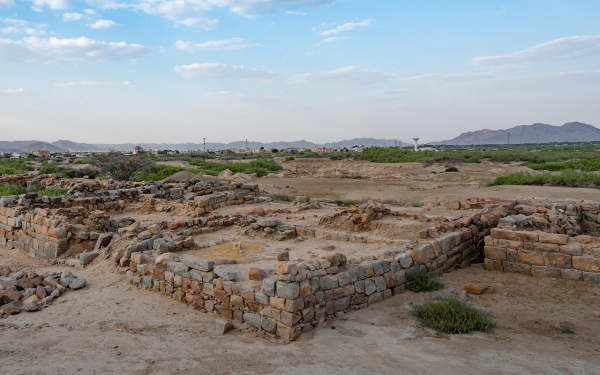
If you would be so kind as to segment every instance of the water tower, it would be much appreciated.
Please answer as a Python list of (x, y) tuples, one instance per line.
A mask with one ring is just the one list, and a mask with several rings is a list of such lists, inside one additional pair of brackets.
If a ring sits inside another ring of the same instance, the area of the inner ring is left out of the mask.
[(414, 143), (414, 150), (415, 152), (418, 151), (418, 143), (419, 137), (413, 137), (412, 139)]

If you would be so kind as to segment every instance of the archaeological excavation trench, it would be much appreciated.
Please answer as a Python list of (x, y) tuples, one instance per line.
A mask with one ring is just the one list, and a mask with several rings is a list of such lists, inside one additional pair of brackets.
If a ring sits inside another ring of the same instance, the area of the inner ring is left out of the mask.
[[(94, 264), (105, 265), (106, 272), (123, 273), (123, 282), (158, 293), (216, 316), (218, 330), (225, 332), (233, 326), (255, 329), (274, 339), (290, 341), (349, 311), (365, 308), (404, 292), (412, 277), (421, 272), (441, 274), (482, 262), (487, 271), (519, 273), (533, 277), (548, 277), (600, 284), (599, 202), (580, 200), (551, 200), (540, 198), (518, 198), (514, 200), (475, 198), (445, 202), (443, 206), (429, 208), (392, 206), (372, 202), (346, 207), (312, 201), (307, 197), (296, 197), (294, 203), (282, 202), (254, 185), (199, 176), (191, 177), (184, 173), (179, 181), (175, 175), (170, 182), (146, 183), (103, 181), (85, 179), (65, 180), (59, 183), (70, 191), (70, 197), (39, 197), (34, 193), (0, 198), (0, 245), (40, 258), (78, 268)], [(30, 311), (31, 293), (24, 286), (28, 277), (26, 272), (17, 273), (3, 269), (0, 315)], [(57, 282), (51, 288), (61, 284), (64, 275), (48, 274)]]

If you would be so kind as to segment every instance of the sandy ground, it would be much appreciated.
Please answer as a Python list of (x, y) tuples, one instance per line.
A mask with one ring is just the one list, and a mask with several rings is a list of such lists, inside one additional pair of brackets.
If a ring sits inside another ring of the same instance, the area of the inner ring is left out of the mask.
[[(301, 336), (297, 342), (286, 344), (272, 342), (256, 333), (236, 330), (222, 336), (215, 333), (214, 315), (200, 312), (157, 293), (139, 290), (127, 284), (124, 277), (105, 262), (96, 261), (86, 269), (73, 271), (88, 280), (88, 286), (82, 290), (68, 292), (43, 311), (17, 315), (0, 320), (0, 374), (353, 374), (587, 374), (598, 373), (600, 361), (600, 286), (581, 282), (535, 278), (518, 275), (487, 272), (476, 266), (444, 275), (446, 293), (453, 288), (459, 290), (468, 283), (489, 284), (497, 290), (492, 295), (472, 296), (473, 304), (492, 313), (499, 326), (493, 333), (451, 336), (439, 334), (417, 326), (409, 311), (409, 303), (421, 303), (428, 295), (406, 292), (363, 310), (346, 314), (347, 320), (341, 320)], [(507, 164), (458, 166), (461, 172), (432, 174), (429, 170), (445, 166), (349, 164), (340, 162), (295, 161), (286, 163), (286, 172), (296, 168), (291, 177), (259, 179), (260, 187), (273, 194), (308, 195), (317, 200), (350, 199), (360, 201), (370, 199), (395, 202), (442, 202), (453, 198), (482, 197), (514, 198), (520, 196), (566, 197), (599, 199), (599, 190), (546, 187), (485, 187), (495, 177), (525, 168)], [(54, 266), (42, 260), (29, 258), (19, 251), (0, 247), (0, 263), (14, 269), (63, 270), (65, 266)], [(299, 256), (320, 244), (309, 241), (299, 245), (292, 243), (266, 243), (265, 254), (288, 246)], [(231, 240), (239, 237), (233, 230), (202, 236), (207, 240), (221, 236)], [(560, 333), (560, 326), (570, 326), (577, 334)], [(307, 222), (317, 221), (308, 215), (322, 214), (312, 210), (305, 213)], [(327, 171), (337, 169), (339, 173), (330, 176)], [(353, 178), (358, 170), (364, 178)], [(439, 207), (432, 212), (445, 212)]]
[[(472, 296), (473, 304), (491, 311), (499, 326), (493, 333), (451, 336), (442, 335), (415, 326), (415, 319), (409, 314), (409, 303), (421, 303), (427, 295), (406, 292), (364, 310), (348, 313), (347, 320), (337, 320), (330, 325), (301, 336), (299, 341), (285, 345), (272, 342), (255, 333), (236, 330), (221, 337), (214, 332), (214, 315), (202, 313), (157, 293), (140, 290), (127, 285), (124, 275), (106, 271), (105, 263), (97, 263), (84, 270), (75, 270), (90, 281), (84, 290), (68, 292), (49, 307), (37, 313), (23, 313), (0, 321), (0, 374), (79, 374), (83, 373), (126, 374), (371, 374), (417, 373), (428, 374), (592, 374), (600, 365), (600, 286), (550, 279), (535, 279), (518, 275), (486, 272), (477, 267), (444, 275), (446, 291), (473, 282), (490, 284), (497, 289), (492, 295)], [(27, 258), (18, 251), (0, 248), (0, 263), (13, 266), (18, 265), (39, 269), (48, 268), (46, 262)], [(563, 334), (556, 329), (567, 324), (578, 334)]]

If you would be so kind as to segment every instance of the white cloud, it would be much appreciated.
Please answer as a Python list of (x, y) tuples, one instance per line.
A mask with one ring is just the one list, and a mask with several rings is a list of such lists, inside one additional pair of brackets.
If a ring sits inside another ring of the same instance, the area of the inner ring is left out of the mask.
[(153, 52), (150, 48), (137, 44), (130, 44), (123, 42), (109, 42), (93, 40), (85, 37), (61, 39), (54, 37), (47, 38), (27, 37), (20, 40), (0, 39), (0, 61), (9, 62), (54, 63), (75, 63), (138, 59), (149, 55)]
[(340, 41), (347, 39), (347, 37), (330, 37), (325, 39), (324, 39), (322, 43), (330, 43)]
[(346, 84), (372, 84), (382, 82), (390, 79), (395, 76), (389, 73), (373, 70), (359, 69), (356, 65), (334, 70), (307, 73), (294, 75), (288, 81), (288, 83), (296, 84), (307, 83), (323, 83)]
[(90, 27), (96, 29), (105, 29), (117, 26), (117, 25), (118, 24), (111, 20), (107, 20), (101, 19), (93, 23)]
[(46, 25), (37, 25), (37, 27), (30, 27), (28, 22), (23, 20), (7, 18), (3, 22), (13, 25), (5, 28), (1, 28), (0, 32), (4, 34), (10, 34), (14, 33), (16, 34), (39, 35), (43, 35), (47, 32), (42, 29), (46, 27)]
[(245, 43), (245, 39), (237, 37), (231, 39), (211, 41), (206, 42), (202, 43), (196, 43), (185, 41), (180, 40), (176, 41), (176, 48), (186, 51), (191, 52), (202, 50), (213, 50), (224, 49), (228, 50), (239, 49), (243, 49), (253, 47), (259, 47), (263, 44), (255, 43)]
[(91, 15), (93, 16), (97, 14), (95, 10), (91, 9), (85, 9), (84, 11), (87, 15)]
[(1, 88), (0, 93), (12, 95), (18, 95), (26, 92), (26, 90), (22, 88), (18, 88), (16, 89), (2, 89)]
[(128, 88), (130, 89), (138, 87), (128, 81), (120, 82), (122, 83), (108, 82), (86, 81), (79, 82), (69, 81), (71, 82), (57, 83), (52, 86), (59, 87), (88, 87), (111, 88)]
[(320, 33), (322, 35), (330, 35), (337, 34), (344, 31), (349, 31), (357, 27), (364, 27), (369, 26), (371, 25), (373, 20), (369, 19), (361, 22), (350, 22), (329, 30), (326, 30)]
[(11, 7), (15, 5), (14, 0), (0, 0), (0, 8), (7, 8)]
[(75, 12), (73, 13), (64, 13), (62, 17), (63, 22), (81, 20), (84, 16), (80, 13)]
[(290, 15), (296, 15), (303, 16), (307, 16), (307, 13), (303, 12), (293, 11), (286, 11), (285, 14)]
[(491, 56), (482, 56), (473, 58), (472, 61), (475, 65), (492, 65), (553, 60), (573, 59), (600, 54), (600, 35), (588, 35), (584, 36), (577, 36), (561, 38), (537, 45), (524, 50), (505, 55)]
[(335, 0), (208, 0), (212, 3), (218, 6), (227, 7), (236, 13), (248, 16), (259, 14), (266, 13), (280, 9), (290, 9), (304, 7), (324, 6), (333, 4)]
[(218, 92), (213, 92), (204, 94), (203, 96), (208, 99), (218, 100), (229, 99), (244, 97), (245, 95), (241, 92), (220, 91)]
[(173, 1), (165, 0), (141, 0), (138, 4), (132, 5), (137, 9), (141, 10), (149, 14), (157, 14), (178, 24), (205, 29), (213, 29), (218, 25), (219, 21), (215, 19), (210, 19), (204, 14), (212, 8), (210, 2), (203, 0), (177, 0)]
[(47, 6), (50, 8), (54, 10), (58, 10), (67, 9), (75, 5), (76, 1), (74, 0), (32, 0), (35, 6), (35, 8), (39, 9), (45, 6)]
[(445, 83), (461, 83), (478, 81), (495, 78), (492, 74), (486, 73), (452, 73), (448, 74), (444, 73), (430, 73), (404, 79), (406, 82), (429, 83), (436, 83), (440, 82)]
[(240, 66), (235, 66), (213, 63), (205, 63), (201, 64), (195, 64), (175, 66), (174, 70), (182, 75), (183, 78), (199, 78), (222, 79), (251, 80), (261, 80), (273, 78), (277, 75), (272, 72), (262, 71), (257, 69)]

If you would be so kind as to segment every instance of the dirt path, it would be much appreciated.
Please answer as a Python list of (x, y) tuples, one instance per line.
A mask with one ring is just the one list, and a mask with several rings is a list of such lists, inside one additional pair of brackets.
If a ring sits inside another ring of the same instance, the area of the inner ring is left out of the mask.
[[(452, 374), (589, 374), (600, 366), (600, 315), (599, 308), (600, 286), (550, 279), (539, 280), (518, 275), (486, 272), (476, 267), (451, 273), (445, 276), (447, 290), (472, 282), (486, 283), (498, 288), (494, 295), (472, 296), (475, 306), (490, 309), (500, 326), (494, 333), (452, 336), (440, 335), (414, 325), (415, 321), (409, 312), (407, 304), (423, 302), (424, 295), (406, 292), (364, 310), (348, 313), (346, 321), (338, 320), (331, 325), (303, 335), (297, 342), (284, 345), (271, 342), (254, 333), (233, 331), (223, 336), (215, 334), (213, 315), (201, 313), (156, 293), (136, 289), (126, 284), (124, 275), (107, 272), (104, 264), (95, 264), (76, 273), (87, 278), (90, 284), (83, 290), (68, 293), (39, 313), (25, 313), (0, 320), (0, 374), (79, 374), (83, 373), (178, 374), (344, 374), (395, 373)], [(0, 263), (39, 269), (47, 264), (43, 261), (26, 258), (19, 251), (0, 248)], [(555, 328), (567, 324), (576, 331), (576, 335), (562, 334)]]

